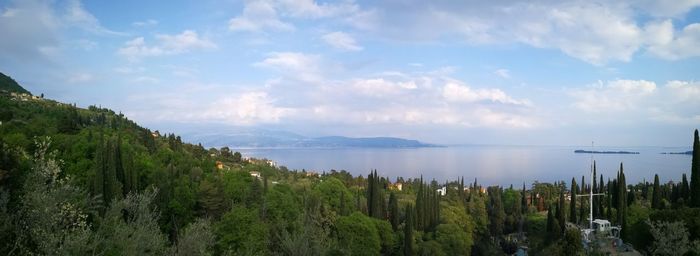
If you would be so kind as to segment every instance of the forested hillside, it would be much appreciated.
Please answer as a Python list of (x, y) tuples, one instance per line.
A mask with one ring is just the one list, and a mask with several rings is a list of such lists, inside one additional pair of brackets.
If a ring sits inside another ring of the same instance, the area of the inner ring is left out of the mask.
[[(211, 149), (183, 142), (179, 136), (150, 130), (140, 126), (123, 115), (101, 107), (91, 106), (86, 109), (42, 98), (13, 95), (4, 88), (0, 96), (0, 255), (81, 255), (94, 254), (117, 255), (219, 255), (224, 254), (247, 255), (494, 255), (514, 253), (519, 247), (528, 246), (530, 254), (557, 255), (583, 253), (580, 233), (565, 224), (586, 224), (588, 199), (575, 196), (591, 190), (607, 194), (594, 200), (594, 214), (623, 227), (622, 237), (640, 251), (700, 253), (700, 210), (695, 203), (700, 196), (695, 189), (699, 188), (697, 132), (691, 185), (684, 174), (680, 183), (660, 184), (657, 177), (653, 183), (627, 184), (622, 163), (616, 177), (595, 176), (593, 183), (575, 179), (568, 185), (562, 181), (551, 183), (534, 182), (529, 188), (482, 187), (476, 180), (425, 181), (421, 178), (381, 177), (376, 170), (366, 176), (354, 176), (344, 171), (317, 173), (278, 167), (263, 159), (246, 159), (229, 148)], [(663, 234), (675, 234), (681, 239), (668, 242)]]

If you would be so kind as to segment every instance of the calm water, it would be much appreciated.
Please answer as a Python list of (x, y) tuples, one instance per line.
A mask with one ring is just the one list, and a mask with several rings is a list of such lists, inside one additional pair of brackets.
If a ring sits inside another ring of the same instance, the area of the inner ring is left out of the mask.
[[(573, 154), (574, 149), (591, 149), (583, 147), (551, 146), (460, 146), (456, 147), (394, 149), (343, 148), (335, 149), (307, 149), (303, 148), (285, 149), (248, 149), (240, 150), (243, 155), (270, 159), (291, 169), (305, 169), (319, 172), (332, 170), (346, 170), (355, 175), (365, 175), (372, 169), (377, 169), (381, 176), (388, 176), (393, 179), (398, 176), (409, 177), (418, 177), (422, 174), (427, 179), (435, 178), (439, 181), (452, 180), (459, 176), (464, 176), (467, 183), (477, 177), (480, 183), (488, 185), (497, 184), (503, 185), (529, 183), (535, 180), (546, 182), (565, 180), (568, 184), (575, 175), (578, 182), (583, 174), (588, 184), (591, 154)], [(690, 173), (691, 155), (665, 155), (660, 152), (678, 152), (690, 150), (690, 147), (595, 147), (597, 151), (612, 150), (636, 151), (641, 153), (636, 155), (620, 154), (594, 154), (598, 172), (603, 174), (605, 179), (614, 176), (622, 161), (628, 183), (641, 181), (645, 178), (652, 181), (655, 173), (659, 174), (661, 181), (680, 180), (682, 173)]]

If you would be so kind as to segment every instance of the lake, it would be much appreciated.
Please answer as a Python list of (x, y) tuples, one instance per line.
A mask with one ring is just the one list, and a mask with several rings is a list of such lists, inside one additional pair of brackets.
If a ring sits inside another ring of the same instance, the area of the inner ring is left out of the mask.
[(501, 185), (506, 186), (513, 184), (519, 188), (524, 181), (529, 186), (533, 181), (548, 182), (563, 180), (569, 184), (574, 175), (579, 183), (582, 175), (586, 175), (586, 183), (590, 183), (589, 176), (591, 156), (596, 160), (598, 174), (603, 174), (606, 181), (610, 177), (614, 177), (622, 161), (628, 183), (636, 183), (645, 179), (652, 182), (654, 174), (658, 173), (662, 183), (671, 179), (679, 181), (683, 172), (690, 178), (691, 155), (659, 154), (663, 152), (682, 152), (690, 150), (690, 147), (595, 147), (595, 151), (633, 151), (641, 154), (578, 154), (573, 151), (577, 149), (592, 149), (588, 147), (558, 146), (480, 146), (463, 146), (424, 148), (293, 148), (255, 149), (238, 149), (245, 156), (271, 159), (279, 165), (294, 169), (320, 172), (332, 170), (345, 170), (355, 175), (367, 175), (371, 169), (377, 169), (380, 176), (390, 177), (393, 181), (398, 175), (406, 178), (424, 176), (424, 179), (436, 179), (442, 183), (447, 179), (453, 180), (463, 175), (466, 183), (472, 182), (476, 177), (482, 185)]

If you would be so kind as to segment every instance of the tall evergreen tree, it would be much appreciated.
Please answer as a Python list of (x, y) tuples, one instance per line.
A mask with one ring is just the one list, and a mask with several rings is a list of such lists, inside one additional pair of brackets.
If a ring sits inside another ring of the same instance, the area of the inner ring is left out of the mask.
[(577, 190), (578, 190), (575, 178), (572, 178), (570, 193), (571, 198), (570, 201), (570, 206), (569, 211), (570, 209), (569, 218), (570, 222), (574, 222), (575, 223), (577, 219), (577, 215), (576, 196)]
[[(588, 206), (588, 203), (585, 196), (582, 196), (580, 202), (579, 213), (578, 217), (579, 217), (578, 221), (579, 223), (583, 223), (586, 215), (586, 206)], [(585, 182), (585, 176), (582, 176), (581, 183), (581, 191), (580, 195), (584, 195), (591, 192), (586, 189)]]
[(395, 232), (398, 228), (399, 224), (399, 212), (398, 201), (394, 192), (390, 192), (389, 203), (389, 219), (392, 226), (392, 228)]
[(558, 223), (557, 225), (555, 217), (553, 213), (554, 209), (554, 207), (550, 205), (548, 211), (547, 215), (546, 230), (548, 234), (552, 235), (557, 227), (558, 229)]
[(559, 201), (557, 205), (557, 217), (560, 230), (560, 234), (564, 234), (566, 227), (566, 223), (564, 209), (565, 203), (564, 196), (564, 192), (565, 191), (561, 190), (559, 196)]
[[(601, 196), (599, 197), (595, 197), (593, 198), (598, 198), (598, 216), (596, 217), (601, 218), (604, 214), (604, 205), (605, 207), (604, 200), (608, 198), (605, 196)], [(600, 175), (600, 179), (599, 180), (597, 193), (603, 193), (605, 192), (603, 175), (601, 173)]]
[(660, 209), (661, 207), (661, 191), (659, 179), (658, 174), (655, 174), (654, 181), (652, 199), (652, 208), (655, 209)]
[(403, 252), (405, 256), (410, 256), (414, 255), (413, 246), (413, 222), (414, 224), (413, 215), (413, 210), (411, 205), (407, 205), (405, 212), (404, 237), (403, 248)]
[(683, 198), (684, 202), (687, 204), (689, 203), (690, 197), (690, 189), (686, 174), (684, 172), (682, 175), (682, 181), (680, 185), (680, 197)]
[(526, 187), (524, 182), (521, 194), (521, 212), (523, 216), (527, 213), (528, 209), (526, 191)]
[(694, 138), (692, 159), (691, 168), (690, 196), (691, 204), (689, 204), (693, 207), (700, 207), (700, 140), (697, 128), (694, 133)]
[[(592, 189), (591, 193), (599, 193), (598, 187), (597, 176), (596, 163), (594, 160), (593, 164)], [(600, 214), (599, 210), (599, 206), (600, 199), (598, 196), (594, 196), (592, 201), (593, 211), (593, 219), (597, 218)]]

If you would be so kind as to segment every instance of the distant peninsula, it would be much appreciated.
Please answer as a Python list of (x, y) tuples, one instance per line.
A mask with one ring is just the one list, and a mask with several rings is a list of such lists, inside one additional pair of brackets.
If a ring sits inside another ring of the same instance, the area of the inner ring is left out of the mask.
[(693, 151), (687, 151), (683, 152), (663, 152), (660, 154), (664, 154), (681, 155), (692, 155), (693, 153)]
[(575, 150), (574, 153), (593, 154), (640, 154), (639, 152), (623, 151), (599, 151), (581, 150)]
[(279, 131), (260, 129), (241, 129), (241, 130), (217, 133), (196, 133), (183, 135), (188, 141), (197, 141), (207, 146), (216, 147), (227, 146), (235, 148), (412, 148), (435, 147), (443, 147), (440, 145), (426, 143), (416, 140), (391, 137), (351, 137), (337, 136), (315, 137), (308, 137), (285, 131)]

